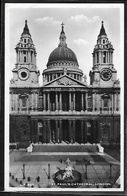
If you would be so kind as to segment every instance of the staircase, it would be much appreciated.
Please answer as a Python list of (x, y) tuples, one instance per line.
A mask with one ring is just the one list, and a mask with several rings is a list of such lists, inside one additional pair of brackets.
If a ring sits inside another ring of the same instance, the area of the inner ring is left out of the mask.
[(33, 152), (98, 152), (98, 149), (96, 144), (94, 145), (90, 144), (86, 145), (88, 144), (84, 145), (76, 144), (77, 145), (73, 144), (63, 145), (59, 144), (53, 145), (55, 144), (35, 144), (33, 150)]

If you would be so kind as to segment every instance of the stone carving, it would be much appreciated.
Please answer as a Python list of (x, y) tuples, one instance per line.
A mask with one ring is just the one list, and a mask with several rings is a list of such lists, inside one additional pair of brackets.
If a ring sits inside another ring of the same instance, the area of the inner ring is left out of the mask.
[(84, 82), (86, 82), (87, 78), (87, 76), (85, 74), (84, 76), (83, 79), (84, 77)]
[(14, 79), (11, 79), (10, 82), (12, 84), (16, 83), (15, 82)]
[(96, 84), (98, 84), (99, 80), (97, 79), (95, 79), (94, 82)]
[(58, 85), (63, 85), (67, 86), (70, 85), (68, 86), (73, 85), (77, 85), (77, 83), (73, 81), (68, 79), (69, 78), (63, 78), (57, 81)]
[(64, 75), (68, 74), (67, 73), (67, 68), (64, 68), (63, 71), (64, 71)]
[(114, 84), (115, 85), (116, 84), (117, 85), (121, 84), (120, 83), (119, 79), (115, 81)]
[(33, 78), (32, 78), (31, 82), (36, 84), (38, 82)]

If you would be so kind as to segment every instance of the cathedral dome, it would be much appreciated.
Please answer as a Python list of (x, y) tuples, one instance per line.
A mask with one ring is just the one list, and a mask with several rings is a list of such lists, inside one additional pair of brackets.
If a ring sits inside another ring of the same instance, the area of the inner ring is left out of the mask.
[(58, 47), (52, 51), (50, 55), (48, 60), (48, 64), (49, 64), (59, 61), (67, 61), (76, 62), (77, 64), (77, 59), (75, 53), (69, 48), (64, 46), (60, 46)]
[(58, 47), (53, 50), (49, 56), (48, 63), (47, 62), (47, 67), (50, 67), (51, 63), (52, 65), (53, 66), (58, 63), (67, 64), (67, 63), (78, 66), (77, 58), (75, 54), (71, 49), (67, 47), (66, 40), (66, 38), (63, 25), (62, 23), (62, 30), (60, 34), (60, 38), (59, 36), (60, 41)]

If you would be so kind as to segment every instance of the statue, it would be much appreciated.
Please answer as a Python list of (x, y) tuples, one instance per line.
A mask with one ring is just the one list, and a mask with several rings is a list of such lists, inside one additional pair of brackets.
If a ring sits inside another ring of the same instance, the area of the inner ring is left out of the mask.
[(63, 179), (71, 177), (72, 178), (74, 178), (72, 171), (74, 170), (71, 165), (70, 163), (70, 159), (68, 158), (67, 157), (66, 164), (65, 171), (63, 175)]
[(87, 77), (88, 76), (84, 75), (84, 81), (86, 84)]
[(53, 178), (57, 186), (64, 187), (62, 186), (67, 187), (76, 187), (80, 186), (81, 178), (81, 173), (75, 170), (71, 165), (70, 159), (68, 157), (65, 163), (66, 165), (64, 169), (59, 169), (61, 168), (57, 167), (58, 171), (54, 174), (53, 174), (52, 178)]

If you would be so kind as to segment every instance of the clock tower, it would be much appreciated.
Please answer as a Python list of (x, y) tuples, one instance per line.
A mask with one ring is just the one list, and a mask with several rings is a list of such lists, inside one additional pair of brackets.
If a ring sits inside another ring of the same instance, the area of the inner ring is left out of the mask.
[(103, 21), (102, 20), (102, 24), (99, 35), (98, 34), (97, 42), (94, 48), (93, 53), (93, 64), (92, 71), (90, 71), (90, 83), (92, 86), (105, 87), (112, 87), (116, 81), (117, 80), (116, 76), (117, 72), (114, 67), (113, 60), (113, 52), (114, 50), (112, 45), (110, 41), (108, 40), (107, 35), (105, 30)]
[(10, 83), (10, 87), (38, 87), (39, 85), (38, 76), (39, 78), (39, 71), (37, 70), (36, 61), (36, 50), (31, 37), (27, 23), (27, 20), (25, 20), (25, 26), (19, 42), (16, 46), (15, 51), (16, 49), (16, 62), (15, 67), (12, 72), (13, 72), (13, 79), (11, 79)]

